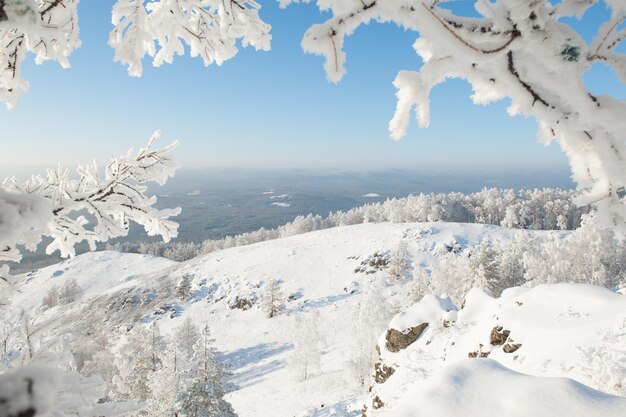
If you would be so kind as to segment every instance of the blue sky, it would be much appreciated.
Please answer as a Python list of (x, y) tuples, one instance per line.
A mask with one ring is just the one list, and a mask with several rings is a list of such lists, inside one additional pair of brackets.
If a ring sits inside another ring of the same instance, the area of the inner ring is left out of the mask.
[[(565, 169), (568, 162), (556, 145), (545, 147), (536, 143), (535, 121), (520, 117), (510, 118), (506, 113), (507, 101), (484, 107), (471, 104), (469, 84), (459, 80), (451, 80), (435, 89), (432, 96), (431, 128), (421, 129), (413, 121), (408, 136), (396, 143), (389, 138), (387, 126), (395, 107), (395, 90), (392, 83), (398, 70), (419, 68), (421, 62), (411, 47), (417, 35), (390, 25), (371, 25), (360, 29), (346, 42), (348, 75), (337, 85), (327, 82), (322, 66), (322, 58), (306, 54), (300, 48), (301, 37), (311, 24), (324, 19), (313, 5), (294, 5), (281, 11), (274, 0), (264, 0), (261, 14), (273, 27), (272, 52), (262, 52), (246, 49), (222, 66), (204, 67), (199, 59), (178, 56), (174, 64), (154, 68), (146, 61), (143, 78), (130, 78), (122, 65), (113, 62), (113, 51), (107, 46), (112, 0), (82, 1), (79, 8), (82, 47), (71, 56), (72, 69), (63, 70), (55, 62), (36, 67), (30, 57), (24, 67), (24, 77), (30, 81), (30, 90), (12, 111), (0, 109), (0, 121), (4, 150), (0, 156), (0, 167), (53, 166), (58, 162), (71, 165), (94, 158), (102, 162), (130, 147), (142, 145), (154, 129), (162, 129), (164, 142), (179, 138), (182, 143), (175, 156), (186, 167), (300, 168), (354, 170), (399, 168), (406, 169)], [(610, 92), (615, 96), (626, 97), (626, 88), (616, 83), (611, 71), (598, 67), (589, 74), (586, 81), (594, 93)], [(595, 8), (584, 22), (577, 25), (586, 38), (592, 35), (597, 21), (605, 12), (601, 6)]]

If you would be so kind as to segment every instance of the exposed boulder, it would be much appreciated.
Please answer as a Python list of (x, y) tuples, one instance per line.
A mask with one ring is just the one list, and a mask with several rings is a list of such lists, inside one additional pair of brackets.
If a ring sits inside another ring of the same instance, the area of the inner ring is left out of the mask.
[(372, 405), (373, 409), (379, 409), (383, 407), (384, 407), (385, 403), (381, 400), (379, 396), (376, 396), (372, 401)]
[(510, 334), (510, 332), (511, 331), (503, 329), (501, 326), (497, 326), (492, 329), (490, 336), (490, 341), (491, 345), (495, 346), (499, 346), (504, 344), (508, 338)]
[(518, 350), (522, 345), (523, 344), (515, 343), (506, 343), (503, 347), (503, 351), (506, 353), (512, 353)]
[(409, 328), (403, 332), (392, 328), (387, 330), (386, 337), (386, 346), (388, 351), (395, 353), (406, 348), (418, 339), (419, 337), (428, 326), (428, 323), (423, 323), (417, 326)]
[(381, 384), (385, 382), (389, 377), (395, 373), (395, 369), (393, 367), (389, 367), (384, 364), (380, 362), (377, 362), (374, 367), (375, 369), (374, 378), (375, 382)]

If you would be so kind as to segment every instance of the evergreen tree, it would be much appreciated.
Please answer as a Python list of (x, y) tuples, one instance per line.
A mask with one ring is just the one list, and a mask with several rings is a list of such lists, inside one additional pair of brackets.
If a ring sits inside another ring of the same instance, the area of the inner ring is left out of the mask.
[(430, 279), (429, 275), (424, 268), (418, 267), (414, 268), (413, 276), (413, 280), (410, 288), (409, 299), (410, 303), (416, 303), (420, 301), (426, 294), (432, 293), (432, 287), (430, 283)]
[(194, 346), (194, 352), (188, 369), (183, 374), (177, 403), (183, 415), (187, 417), (234, 417), (235, 414), (230, 404), (224, 399), (225, 391), (223, 387), (223, 380), (225, 373), (222, 365), (215, 360), (214, 351), (211, 345), (209, 326), (205, 325), (201, 337)]
[(492, 296), (499, 297), (504, 288), (500, 279), (500, 273), (497, 256), (498, 254), (494, 249), (492, 243), (488, 240), (484, 240), (471, 252), (470, 259), (470, 267), (472, 274), (472, 286), (476, 286), (483, 289), (486, 293)]
[(191, 295), (191, 276), (187, 274), (184, 274), (178, 284), (176, 288), (176, 297), (183, 301), (188, 299)]
[(390, 281), (395, 281), (400, 280), (405, 277), (409, 269), (407, 263), (407, 259), (408, 255), (406, 242), (402, 240), (392, 255), (387, 272), (388, 277)]
[(177, 402), (181, 386), (181, 377), (182, 371), (176, 346), (175, 340), (169, 339), (165, 344), (161, 356), (161, 365), (156, 371), (149, 374), (148, 381), (151, 394), (151, 398), (145, 411), (150, 416), (177, 416), (180, 410)]
[(151, 397), (151, 393), (149, 381), (151, 375), (161, 367), (161, 353), (164, 348), (164, 341), (157, 324), (153, 323), (149, 329), (139, 325), (134, 327), (128, 335), (126, 342), (122, 345), (116, 356), (115, 363), (118, 373), (113, 379), (113, 388), (112, 392), (114, 399), (146, 401)]
[(187, 317), (179, 327), (175, 331), (175, 347), (181, 361), (187, 361), (191, 359), (194, 353), (194, 346), (201, 337), (201, 335), (193, 320)]

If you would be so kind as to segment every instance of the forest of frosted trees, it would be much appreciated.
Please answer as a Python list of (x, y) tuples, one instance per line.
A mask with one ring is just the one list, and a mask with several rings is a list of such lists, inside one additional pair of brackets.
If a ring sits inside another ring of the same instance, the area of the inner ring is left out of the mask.
[(509, 228), (540, 230), (573, 230), (581, 224), (581, 214), (589, 212), (589, 207), (579, 207), (573, 201), (575, 191), (549, 188), (515, 191), (510, 189), (486, 188), (479, 192), (468, 194), (458, 193), (422, 194), (390, 199), (383, 202), (368, 204), (345, 211), (332, 212), (325, 218), (319, 215), (298, 216), (293, 221), (274, 229), (263, 229), (215, 240), (206, 240), (202, 243), (184, 242), (169, 243), (155, 242), (127, 242), (107, 245), (107, 249), (125, 252), (150, 254), (178, 261), (182, 261), (219, 250), (340, 226), (376, 222), (408, 223), (413, 222), (452, 222), (500, 225)]

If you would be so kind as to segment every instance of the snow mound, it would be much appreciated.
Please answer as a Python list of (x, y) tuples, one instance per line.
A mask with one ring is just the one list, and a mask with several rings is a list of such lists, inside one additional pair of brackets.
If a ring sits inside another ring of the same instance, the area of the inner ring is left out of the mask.
[[(551, 414), (548, 406), (538, 401), (536, 409), (508, 410), (507, 403), (518, 406), (527, 402), (525, 386), (541, 387), (535, 391), (551, 393), (544, 398), (554, 398), (553, 403), (578, 408), (578, 402), (570, 402), (567, 396), (584, 391), (588, 397), (581, 398), (580, 410), (589, 410), (597, 397), (591, 388), (582, 389), (577, 384), (549, 379), (544, 383), (541, 377), (566, 377), (598, 390), (619, 395), (626, 394), (626, 330), (626, 297), (603, 288), (580, 284), (551, 284), (528, 288), (517, 287), (505, 290), (500, 298), (493, 298), (476, 288), (468, 292), (462, 308), (456, 309), (446, 297), (428, 296), (393, 319), (387, 331), (379, 338), (380, 367), (387, 374), (372, 387), (367, 408), (382, 408), (395, 410), (419, 392), (421, 399), (440, 391), (438, 400), (432, 402), (434, 409), (424, 415), (473, 415), (459, 412), (467, 401), (468, 410), (479, 410), (480, 403), (470, 401), (476, 394), (486, 410), (489, 403), (507, 415), (555, 416), (560, 415), (598, 415), (602, 402), (597, 403), (596, 414), (557, 412)], [(444, 381), (453, 382), (450, 393), (458, 389), (458, 401), (451, 401)], [(479, 395), (467, 388), (474, 385), (482, 389), (491, 387)], [(459, 364), (442, 374), (437, 373), (452, 364)], [(451, 407), (444, 412), (440, 410), (447, 402)], [(468, 365), (467, 358), (472, 358), (477, 365)], [(614, 409), (607, 405), (607, 416)], [(520, 376), (513, 371), (534, 376)], [(504, 392), (493, 387), (504, 387)], [(475, 376), (469, 375), (475, 371), (479, 373)], [(500, 397), (507, 399), (498, 403)], [(490, 361), (479, 360), (488, 357)]]
[(467, 359), (443, 368), (428, 380), (411, 389), (397, 409), (391, 410), (382, 415), (390, 417), (414, 417), (421, 416), (454, 417), (464, 416), (497, 417), (503, 416), (512, 417), (553, 417), (557, 416), (580, 417), (600, 416), (607, 417), (622, 417), (626, 408), (626, 398), (613, 396), (593, 389), (567, 378), (542, 378), (527, 375), (510, 370), (494, 360), (488, 359), (471, 360)]

